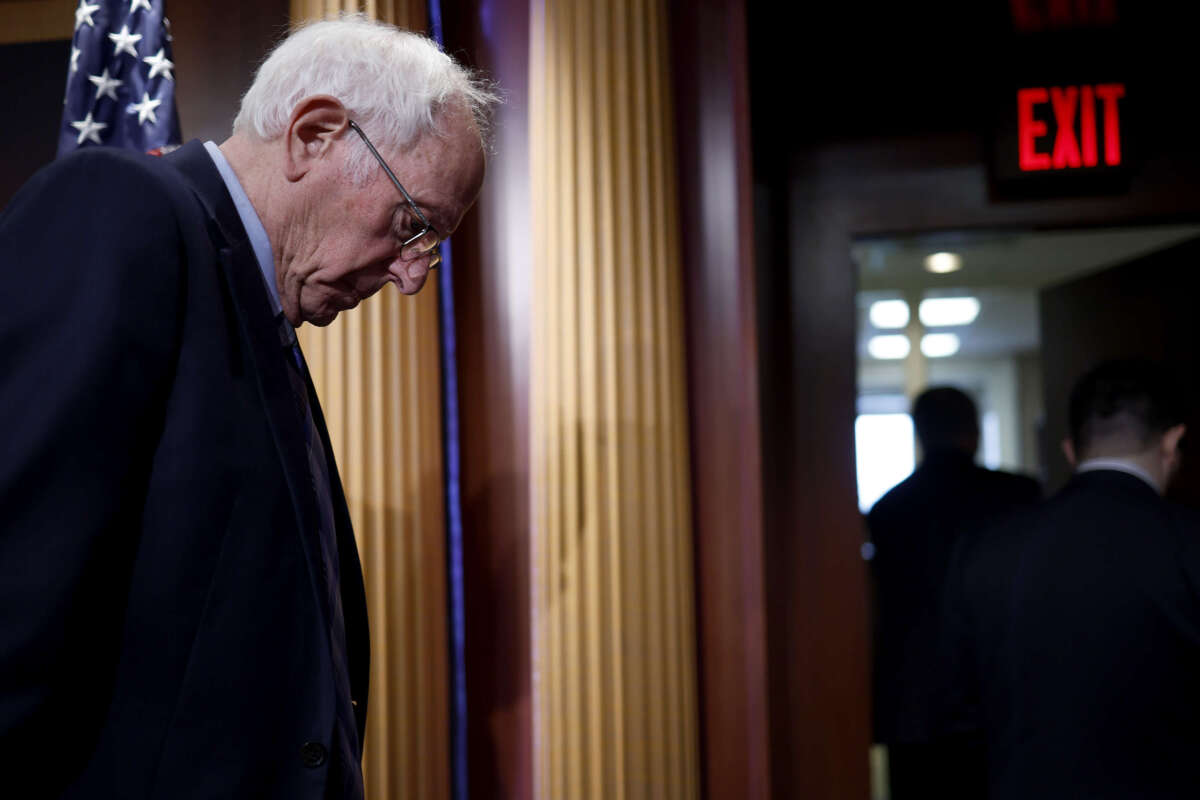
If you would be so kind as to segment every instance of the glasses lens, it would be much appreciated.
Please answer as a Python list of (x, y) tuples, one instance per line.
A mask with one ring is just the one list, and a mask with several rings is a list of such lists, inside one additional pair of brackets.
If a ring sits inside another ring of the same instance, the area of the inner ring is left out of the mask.
[(430, 270), (435, 267), (441, 262), (441, 255), (439, 247), (440, 241), (438, 236), (431, 230), (427, 230), (404, 243), (401, 249), (401, 257), (406, 260), (415, 260), (428, 257)]
[(433, 230), (426, 230), (405, 242), (402, 249), (402, 255), (408, 258), (414, 258), (425, 255), (437, 248), (440, 242), (439, 238)]

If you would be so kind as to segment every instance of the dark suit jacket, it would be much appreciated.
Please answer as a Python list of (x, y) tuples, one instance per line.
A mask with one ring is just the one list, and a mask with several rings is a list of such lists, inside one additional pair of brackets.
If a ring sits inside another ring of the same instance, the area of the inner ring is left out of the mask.
[(935, 451), (928, 454), (915, 472), (880, 499), (866, 517), (875, 553), (871, 561), (875, 590), (874, 716), (876, 741), (894, 743), (919, 743), (931, 741), (942, 604), (946, 574), (953, 548), (960, 535), (987, 525), (1021, 507), (1037, 502), (1041, 488), (1032, 478), (986, 469), (975, 464), (969, 455), (955, 451)]
[[(230, 197), (207, 153), (195, 141), (163, 160), (109, 149), (87, 149), (40, 170), (0, 216), (0, 645), (0, 786), (19, 778), (32, 788), (21, 797), (221, 798), (322, 798), (335, 714), (327, 602), (315, 579), (319, 560), (316, 500), (307, 464), (302, 425), (262, 277)], [(352, 687), (360, 735), (365, 721), (368, 648), (361, 572), (336, 469), (330, 459)], [(327, 453), (332, 453), (311, 384), (308, 391)]]
[(946, 662), (956, 669), (947, 685), (960, 725), (980, 724), (986, 734), (990, 793), (992, 798), (1195, 798), (1200, 791), (1195, 758), (1200, 749), (1200, 518), (1163, 500), (1140, 479), (1114, 470), (1078, 474), (1061, 493), (1036, 511), (1020, 515), (962, 547), (953, 570), (947, 606), (954, 647)]

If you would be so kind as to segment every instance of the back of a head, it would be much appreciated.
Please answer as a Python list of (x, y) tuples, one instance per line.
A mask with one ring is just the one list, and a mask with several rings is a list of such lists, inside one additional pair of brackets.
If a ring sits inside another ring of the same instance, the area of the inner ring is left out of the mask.
[(1073, 388), (1069, 402), (1069, 429), (1076, 453), (1080, 459), (1102, 455), (1112, 456), (1138, 453), (1153, 445), (1156, 438), (1183, 421), (1184, 409), (1182, 394), (1172, 375), (1160, 365), (1146, 359), (1130, 358), (1103, 362), (1084, 375)]
[(978, 413), (975, 403), (965, 392), (953, 387), (944, 386), (927, 389), (915, 399), (912, 410), (912, 416), (917, 435), (926, 453), (948, 449), (968, 452), (973, 455), (979, 432), (978, 423)]
[[(305, 97), (324, 94), (338, 99), (381, 147), (403, 149), (429, 133), (438, 133), (439, 114), (451, 104), (461, 104), (475, 121), (485, 151), (489, 112), (498, 100), (492, 86), (452, 59), (427, 37), (352, 13), (337, 19), (311, 22), (296, 29), (273, 50), (259, 68), (234, 121), (233, 131), (268, 142), (284, 134), (296, 104)], [(363, 147), (362, 173), (367, 169), (370, 156)]]

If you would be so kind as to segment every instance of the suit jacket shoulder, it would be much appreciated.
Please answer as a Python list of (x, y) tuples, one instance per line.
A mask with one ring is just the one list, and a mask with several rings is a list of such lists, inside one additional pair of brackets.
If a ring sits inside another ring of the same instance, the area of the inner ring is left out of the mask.
[[(311, 483), (295, 401), (261, 276), (219, 174), (201, 145), (196, 142), (162, 159), (96, 147), (43, 168), (0, 215), (0, 280), (16, 290), (0, 319), (0, 608), (22, 610), (0, 618), (0, 766), (41, 778), (45, 794), (78, 797), (245, 798), (321, 798), (328, 766), (305, 764), (303, 747), (314, 742), (329, 748), (334, 711), (328, 666), (327, 594), (317, 590), (303, 502)], [(346, 557), (342, 567), (352, 673), (360, 676), (351, 689), (365, 711), (365, 627), (357, 559)], [(352, 537), (346, 522), (338, 537)]]
[(1200, 746), (1200, 733), (1192, 722), (1200, 712), (1200, 692), (1194, 684), (1200, 665), (1200, 605), (1197, 591), (1200, 563), (1195, 513), (1166, 503), (1142, 480), (1124, 473), (1103, 471), (1079, 475), (1043, 507), (1016, 515), (963, 548), (952, 574), (947, 615), (958, 653), (949, 660), (963, 668), (949, 685), (959, 689), (958, 709), (979, 705), (979, 722), (988, 735), (993, 796), (1184, 797), (1195, 793), (1185, 754)]

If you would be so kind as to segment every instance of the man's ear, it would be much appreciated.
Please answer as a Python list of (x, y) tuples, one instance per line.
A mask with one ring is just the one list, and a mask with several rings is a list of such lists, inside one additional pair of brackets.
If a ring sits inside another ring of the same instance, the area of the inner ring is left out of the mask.
[(315, 95), (303, 99), (294, 108), (285, 134), (286, 148), (286, 179), (292, 182), (300, 180), (316, 162), (327, 155), (333, 144), (347, 130), (349, 118), (348, 111), (338, 99), (328, 95)]
[(1179, 445), (1186, 432), (1186, 425), (1182, 424), (1178, 424), (1168, 429), (1164, 434), (1162, 440), (1162, 455), (1173, 460), (1177, 458), (1179, 454)]
[(1062, 440), (1061, 445), (1062, 451), (1069, 465), (1073, 468), (1077, 466), (1077, 456), (1074, 444), (1071, 438), (1067, 437)]

